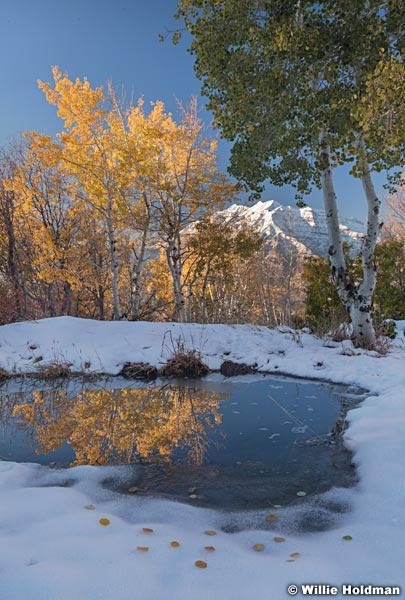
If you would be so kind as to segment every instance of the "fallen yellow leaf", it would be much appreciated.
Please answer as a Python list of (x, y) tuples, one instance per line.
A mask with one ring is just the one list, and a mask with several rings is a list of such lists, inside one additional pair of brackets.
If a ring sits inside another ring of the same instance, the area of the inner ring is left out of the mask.
[(205, 529), (204, 534), (211, 536), (213, 536), (217, 535), (217, 532), (214, 530), (206, 530)]
[(215, 551), (215, 547), (213, 546), (204, 546), (204, 550), (209, 551), (207, 552), (211, 552)]
[(283, 537), (275, 537), (273, 538), (275, 542), (280, 543), (285, 542), (285, 538)]
[(258, 543), (253, 545), (253, 550), (257, 552), (265, 551), (264, 550), (266, 545)]
[(91, 504), (87, 505), (85, 505), (84, 508), (88, 510), (94, 510), (95, 508), (95, 506)]
[(149, 547), (139, 546), (137, 546), (137, 550), (141, 552), (147, 552), (149, 551)]
[(197, 568), (199, 568), (203, 569), (207, 568), (207, 563), (205, 561), (201, 560), (198, 560), (194, 563)]
[(180, 547), (180, 543), (177, 541), (171, 541), (170, 544), (171, 547)]
[(142, 530), (143, 533), (145, 533), (149, 534), (154, 532), (155, 531), (151, 528), (143, 527)]
[(102, 526), (106, 526), (110, 525), (110, 520), (107, 518), (101, 518), (100, 517), (99, 522)]
[(266, 521), (273, 522), (276, 520), (277, 520), (277, 516), (274, 514), (270, 514), (266, 516)]

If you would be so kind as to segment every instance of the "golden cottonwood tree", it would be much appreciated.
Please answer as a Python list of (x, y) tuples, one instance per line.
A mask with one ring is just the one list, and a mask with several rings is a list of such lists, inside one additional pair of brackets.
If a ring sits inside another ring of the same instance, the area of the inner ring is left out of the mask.
[[(145, 113), (142, 99), (128, 111), (127, 122), (126, 148), (128, 153), (126, 164), (130, 164), (132, 169), (132, 198), (138, 198), (135, 207), (138, 212), (137, 221), (141, 222), (142, 215), (149, 228), (149, 235), (153, 244), (158, 246), (163, 250), (171, 277), (174, 306), (172, 318), (182, 321), (186, 320), (184, 291), (185, 283), (183, 274), (185, 257), (183, 243), (184, 229), (207, 213), (212, 213), (234, 197), (235, 189), (223, 174), (218, 171), (216, 163), (216, 142), (203, 136), (203, 126), (198, 116), (197, 101), (193, 98), (188, 107), (182, 110), (182, 118), (179, 124), (175, 122), (171, 114), (166, 112), (163, 102), (153, 103), (149, 115)], [(144, 228), (144, 240), (147, 232)]]
[(54, 86), (44, 82), (38, 82), (49, 103), (57, 107), (59, 116), (64, 122), (64, 131), (59, 134), (62, 147), (62, 156), (68, 171), (76, 179), (84, 201), (98, 213), (103, 222), (109, 247), (113, 303), (113, 316), (115, 320), (121, 318), (121, 309), (119, 289), (119, 271), (120, 267), (117, 246), (118, 242), (117, 238), (120, 218), (119, 207), (121, 191), (125, 186), (127, 175), (124, 165), (117, 154), (115, 141), (111, 121), (115, 116), (104, 107), (106, 99), (101, 87), (93, 89), (87, 79), (72, 81), (55, 66), (52, 70), (54, 81)]
[(183, 272), (186, 254), (183, 244), (184, 231), (190, 224), (223, 207), (226, 201), (233, 200), (235, 193), (235, 187), (229, 183), (226, 177), (216, 169), (216, 142), (203, 137), (203, 126), (198, 116), (196, 98), (183, 112), (182, 121), (177, 126), (169, 114), (165, 120), (166, 136), (162, 139), (156, 164), (156, 180), (153, 207), (157, 225), (156, 232), (164, 249), (172, 281), (174, 301), (173, 319), (181, 321), (186, 321), (186, 303), (184, 295), (185, 284)]
[(75, 211), (77, 187), (65, 171), (61, 156), (61, 147), (52, 141), (50, 137), (34, 133), (25, 134), (25, 144), (20, 163), (16, 168), (11, 178), (7, 181), (7, 185), (20, 200), (19, 205), (20, 217), (24, 219), (25, 226), (29, 231), (32, 243), (32, 265), (39, 280), (46, 282), (48, 299), (49, 315), (70, 314), (72, 298), (72, 286), (75, 282), (75, 274), (72, 265), (78, 228), (78, 217)]
[(1, 323), (27, 317), (27, 291), (25, 283), (25, 271), (23, 246), (24, 238), (21, 232), (21, 222), (18, 211), (18, 201), (14, 192), (7, 184), (8, 180), (13, 177), (18, 163), (15, 153), (1, 150), (0, 155), (0, 272), (1, 276), (0, 297), (0, 315)]
[[(235, 307), (227, 306), (229, 298), (234, 296), (235, 288), (239, 287), (236, 283), (241, 265), (251, 261), (253, 257), (260, 249), (263, 243), (259, 234), (247, 224), (243, 229), (236, 230), (232, 222), (225, 222), (217, 217), (201, 219), (188, 233), (185, 246), (187, 251), (187, 257), (185, 263), (185, 281), (188, 299), (187, 306), (191, 320), (206, 322), (228, 322), (240, 319), (241, 313), (236, 314)], [(246, 290), (240, 289), (239, 298), (244, 298), (248, 305), (251, 301), (251, 294), (246, 294)]]
[(70, 176), (61, 157), (61, 147), (48, 136), (31, 132), (25, 134), (7, 150), (2, 151), (0, 157), (0, 270), (4, 284), (1, 290), (0, 309), (0, 318), (3, 322), (18, 319), (28, 319), (67, 314), (105, 319), (105, 310), (111, 303), (108, 251), (105, 242), (105, 234), (99, 216), (82, 198), (76, 180)]
[(120, 254), (131, 261), (131, 301), (127, 303), (131, 317), (138, 318), (141, 295), (142, 271), (149, 246), (161, 245), (164, 250), (172, 282), (175, 319), (185, 320), (182, 234), (184, 228), (207, 212), (222, 206), (234, 193), (234, 188), (216, 168), (216, 142), (203, 137), (203, 127), (198, 115), (197, 104), (195, 98), (183, 112), (181, 121), (178, 125), (160, 102), (153, 103), (149, 114), (145, 113), (142, 99), (136, 106), (123, 107), (110, 84), (107, 98), (101, 88), (93, 89), (86, 79), (72, 81), (55, 66), (53, 70), (54, 86), (40, 81), (38, 86), (43, 90), (48, 101), (57, 107), (58, 115), (64, 120), (64, 131), (59, 134), (63, 159), (70, 175), (76, 178), (79, 191), (86, 203), (98, 212), (104, 223), (110, 254), (114, 319), (122, 317), (119, 283), (123, 266)]

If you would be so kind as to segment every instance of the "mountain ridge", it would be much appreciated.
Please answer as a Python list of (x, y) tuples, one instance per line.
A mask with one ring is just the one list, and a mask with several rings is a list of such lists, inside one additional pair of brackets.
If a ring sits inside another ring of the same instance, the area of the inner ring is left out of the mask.
[[(245, 221), (262, 236), (266, 249), (276, 248), (284, 254), (288, 253), (292, 250), (300, 254), (319, 256), (326, 259), (328, 252), (329, 244), (325, 211), (320, 209), (314, 209), (308, 206), (299, 208), (280, 204), (273, 200), (259, 201), (251, 206), (239, 204), (233, 204), (216, 214), (226, 222), (231, 222), (237, 227), (241, 227)], [(340, 229), (343, 241), (347, 243), (352, 247), (351, 254), (357, 254), (360, 249), (365, 232), (365, 226), (361, 221), (355, 218), (341, 218)]]

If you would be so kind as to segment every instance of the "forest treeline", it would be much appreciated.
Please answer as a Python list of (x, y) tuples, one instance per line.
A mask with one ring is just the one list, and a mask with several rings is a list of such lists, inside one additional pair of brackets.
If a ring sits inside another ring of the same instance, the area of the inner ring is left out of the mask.
[[(56, 139), (38, 132), (26, 132), (19, 141), (0, 151), (0, 323), (64, 315), (101, 319), (164, 320), (235, 323), (244, 322), (267, 325), (317, 323), (316, 311), (324, 311), (328, 321), (333, 302), (315, 304), (313, 291), (314, 281), (319, 284), (321, 297), (330, 298), (327, 269), (319, 260), (305, 261), (292, 250), (287, 254), (265, 247), (259, 235), (251, 227), (236, 228), (218, 217), (218, 212), (228, 203), (237, 199), (237, 189), (217, 167), (216, 142), (206, 135), (195, 100), (180, 109), (180, 119), (177, 123), (161, 102), (154, 103), (147, 112), (141, 98), (136, 105), (126, 106), (109, 84), (106, 91), (92, 87), (87, 80), (71, 80), (58, 69), (53, 68), (53, 85), (39, 81), (40, 88), (63, 122), (63, 129)], [(396, 308), (379, 309), (379, 316), (404, 316), (404, 243), (397, 231), (393, 242), (381, 272), (388, 274), (380, 288), (397, 290)]]

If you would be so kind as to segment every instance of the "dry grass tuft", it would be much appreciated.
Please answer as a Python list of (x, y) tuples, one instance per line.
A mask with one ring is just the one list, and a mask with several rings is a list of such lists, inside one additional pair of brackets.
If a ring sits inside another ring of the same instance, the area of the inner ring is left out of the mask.
[(32, 376), (39, 379), (55, 379), (65, 377), (71, 377), (73, 374), (70, 368), (71, 364), (63, 362), (55, 362), (44, 365), (40, 365), (37, 369), (36, 372), (31, 375)]
[(186, 349), (185, 345), (179, 341), (173, 355), (159, 371), (159, 376), (170, 378), (199, 378), (209, 374), (209, 368), (202, 361), (201, 353), (194, 349)]
[(158, 376), (158, 370), (154, 366), (147, 363), (134, 363), (126, 362), (123, 368), (119, 374), (120, 375), (127, 379), (144, 380), (150, 381), (155, 380)]
[(376, 327), (376, 331), (377, 337), (378, 338), (382, 336), (392, 339), (395, 339), (396, 335), (396, 325), (394, 321), (390, 319), (386, 319)]
[(341, 323), (332, 326), (327, 336), (332, 340), (336, 342), (341, 342), (346, 340), (351, 339), (351, 335), (350, 326), (346, 323)]
[(2, 383), (7, 380), (11, 378), (11, 374), (4, 370), (5, 369), (0, 368), (0, 383)]
[(393, 346), (392, 341), (389, 337), (384, 336), (381, 336), (377, 337), (375, 345), (373, 349), (376, 352), (381, 356), (385, 356), (389, 353)]

